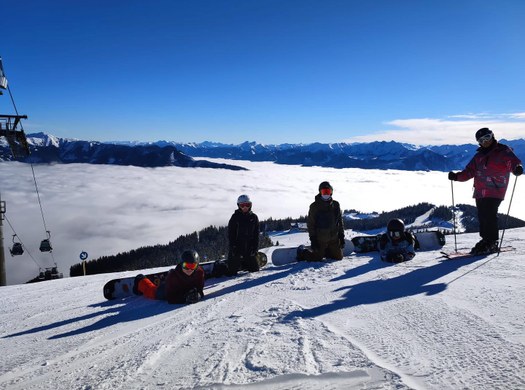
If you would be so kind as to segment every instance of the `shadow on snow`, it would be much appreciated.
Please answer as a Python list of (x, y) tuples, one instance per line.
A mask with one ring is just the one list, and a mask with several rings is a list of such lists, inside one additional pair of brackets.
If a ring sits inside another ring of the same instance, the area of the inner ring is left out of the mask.
[[(94, 308), (99, 307), (105, 309), (72, 318), (65, 319), (23, 331), (4, 336), (2, 338), (9, 338), (42, 332), (74, 324), (103, 316), (97, 321), (81, 328), (77, 328), (67, 332), (53, 335), (48, 338), (50, 340), (78, 335), (107, 328), (117, 324), (134, 321), (165, 313), (178, 308), (186, 306), (181, 304), (169, 304), (165, 301), (156, 301), (147, 299), (140, 297), (135, 296), (118, 300), (107, 301), (87, 306)], [(240, 282), (222, 289), (206, 294), (205, 299), (214, 298), (222, 296), (240, 290), (247, 289), (273, 281), (288, 276), (292, 272), (298, 272), (302, 267), (286, 267), (286, 269), (279, 272), (264, 275), (264, 269), (257, 275), (260, 277), (248, 278), (241, 276), (235, 280)], [(229, 280), (224, 278), (222, 279), (210, 279), (218, 281), (210, 286), (215, 286), (223, 280)], [(209, 289), (209, 284), (205, 287)]]
[[(459, 278), (455, 278), (448, 283), (431, 283), (467, 265), (483, 259), (479, 257), (472, 257), (461, 260), (444, 260), (436, 264), (427, 267), (415, 268), (409, 272), (395, 277), (382, 279), (381, 277), (388, 273), (377, 275), (378, 279), (370, 280), (355, 284), (342, 287), (335, 291), (346, 291), (341, 298), (326, 304), (308, 309), (292, 311), (282, 319), (286, 321), (296, 318), (312, 318), (339, 310), (361, 305), (368, 305), (421, 294), (434, 295), (444, 291), (450, 283)], [(374, 270), (393, 266), (376, 260), (372, 260), (368, 263), (347, 271), (346, 274), (332, 280), (348, 279)]]

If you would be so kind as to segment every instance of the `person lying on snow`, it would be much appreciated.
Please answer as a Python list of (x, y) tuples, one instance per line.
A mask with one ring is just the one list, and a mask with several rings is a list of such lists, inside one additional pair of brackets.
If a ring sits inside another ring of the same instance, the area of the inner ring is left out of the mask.
[(175, 268), (170, 270), (165, 280), (158, 286), (142, 274), (136, 275), (133, 289), (138, 295), (142, 295), (151, 299), (166, 300), (171, 304), (182, 304), (186, 303), (191, 304), (200, 301), (204, 296), (203, 292), (205, 276), (204, 270), (199, 265), (200, 259), (198, 253), (192, 249), (182, 252), (181, 261)]
[(414, 244), (415, 246), (415, 238), (411, 233), (405, 230), (404, 222), (400, 219), (391, 219), (387, 226), (387, 232), (382, 235), (379, 242), (380, 256), (382, 261), (397, 263), (411, 260), (415, 255)]

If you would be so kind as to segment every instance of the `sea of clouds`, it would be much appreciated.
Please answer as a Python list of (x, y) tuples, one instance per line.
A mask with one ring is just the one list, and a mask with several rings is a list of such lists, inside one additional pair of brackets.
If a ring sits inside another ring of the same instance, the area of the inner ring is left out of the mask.
[[(8, 284), (22, 283), (36, 276), (40, 267), (51, 267), (55, 261), (62, 273), (68, 277), (70, 265), (80, 262), (79, 254), (85, 250), (91, 259), (114, 254), (143, 246), (168, 243), (180, 236), (212, 225), (225, 226), (236, 207), (236, 199), (241, 194), (249, 194), (253, 203), (253, 210), (261, 219), (305, 216), (321, 181), (328, 180), (334, 186), (334, 198), (340, 202), (343, 209), (356, 209), (363, 212), (387, 211), (423, 202), (450, 206), (454, 189), (455, 203), (475, 204), (472, 198), (472, 182), (451, 184), (444, 172), (344, 169), (277, 165), (269, 162), (234, 161), (236, 165), (245, 166), (249, 171), (233, 171), (221, 169), (168, 167), (164, 168), (79, 164), (34, 165), (46, 227), (51, 233), (52, 253), (41, 253), (38, 249), (39, 243), (46, 235), (30, 165), (14, 162), (2, 162), (0, 172), (0, 194), (7, 207), (4, 235), (6, 250), (6, 271)], [(518, 180), (510, 214), (525, 220), (525, 203), (517, 201), (523, 198), (525, 190)], [(11, 257), (6, 248), (11, 246), (12, 226), (27, 250), (23, 256)], [(500, 207), (500, 212), (507, 212), (515, 177), (512, 175), (507, 198)], [(211, 159), (211, 161), (232, 163), (228, 160)]]

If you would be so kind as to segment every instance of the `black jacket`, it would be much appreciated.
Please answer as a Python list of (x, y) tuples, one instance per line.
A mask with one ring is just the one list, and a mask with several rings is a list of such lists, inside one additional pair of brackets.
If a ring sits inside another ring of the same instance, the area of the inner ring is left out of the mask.
[(259, 221), (257, 215), (251, 211), (244, 213), (239, 209), (234, 212), (234, 213), (230, 219), (228, 226), (229, 250), (234, 255), (242, 255), (247, 256), (256, 252), (259, 244)]
[(317, 241), (326, 243), (339, 240), (340, 241), (344, 240), (344, 228), (341, 209), (339, 203), (332, 199), (325, 201), (319, 194), (315, 197), (315, 201), (310, 205), (307, 224), (309, 235), (311, 240), (313, 239)]

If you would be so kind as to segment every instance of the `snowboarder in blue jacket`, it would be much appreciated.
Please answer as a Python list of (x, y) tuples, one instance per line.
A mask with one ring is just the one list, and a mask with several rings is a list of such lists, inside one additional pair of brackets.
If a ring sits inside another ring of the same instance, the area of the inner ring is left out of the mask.
[(409, 232), (405, 230), (404, 222), (400, 219), (391, 219), (387, 225), (387, 232), (382, 235), (379, 242), (380, 256), (382, 261), (397, 263), (411, 260), (415, 255), (415, 249), (414, 251), (415, 241), (414, 236)]

